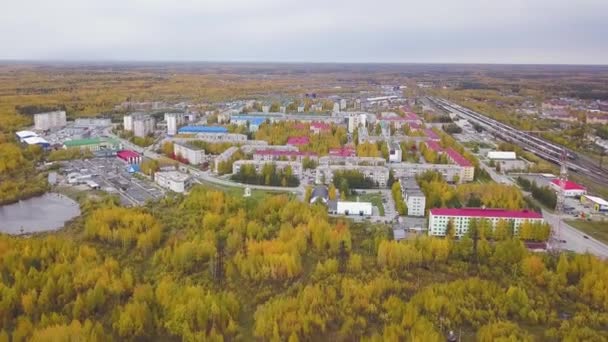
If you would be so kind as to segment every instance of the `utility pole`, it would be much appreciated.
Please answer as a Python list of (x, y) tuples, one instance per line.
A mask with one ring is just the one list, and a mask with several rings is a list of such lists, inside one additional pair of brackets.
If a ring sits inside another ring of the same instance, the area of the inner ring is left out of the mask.
[(565, 198), (566, 184), (568, 180), (567, 157), (567, 152), (565, 148), (562, 150), (562, 154), (560, 158), (560, 172), (558, 180), (559, 188), (557, 195), (557, 199), (556, 206), (555, 210), (558, 217), (557, 227), (553, 231), (553, 243), (554, 241), (553, 250), (558, 253), (559, 253), (561, 245), (561, 228), (564, 208), (565, 202)]

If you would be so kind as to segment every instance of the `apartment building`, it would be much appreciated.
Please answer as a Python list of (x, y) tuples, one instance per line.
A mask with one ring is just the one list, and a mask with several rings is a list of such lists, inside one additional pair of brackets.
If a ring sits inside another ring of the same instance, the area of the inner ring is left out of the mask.
[(66, 111), (55, 111), (51, 112), (40, 113), (34, 114), (34, 130), (45, 131), (51, 129), (61, 128), (66, 126), (67, 122), (66, 115)]
[(330, 165), (326, 166), (318, 166), (316, 169), (316, 183), (330, 184), (333, 180), (334, 173), (340, 171), (359, 171), (365, 177), (375, 182), (380, 188), (386, 187), (389, 175), (389, 169), (384, 166), (374, 166), (352, 165)]
[(466, 208), (434, 208), (429, 211), (429, 215), (428, 234), (434, 236), (446, 236), (448, 222), (452, 221), (455, 231), (455, 235), (459, 237), (463, 236), (468, 232), (469, 224), (472, 219), (486, 219), (491, 223), (494, 229), (500, 220), (508, 221), (513, 227), (515, 235), (517, 234), (521, 224), (527, 221), (534, 222), (544, 222), (542, 214), (531, 211), (525, 210), (518, 211), (502, 209)]
[(353, 133), (360, 127), (366, 127), (367, 123), (367, 115), (364, 113), (350, 113), (348, 117), (348, 131), (349, 133)]
[(178, 132), (178, 128), (183, 125), (184, 125), (186, 121), (186, 117), (184, 113), (165, 113), (164, 118), (167, 124), (167, 135), (172, 136), (176, 135)]
[(394, 163), (398, 163), (402, 162), (402, 150), (400, 144), (396, 142), (390, 141), (386, 143), (388, 148), (389, 154), (389, 162)]
[(317, 160), (319, 156), (315, 153), (295, 151), (291, 150), (282, 150), (265, 149), (256, 151), (253, 155), (253, 161), (263, 161), (284, 160), (288, 160), (302, 162), (306, 158)]
[(247, 135), (234, 133), (214, 133), (208, 132), (206, 133), (200, 133), (196, 134), (196, 138), (203, 141), (210, 142), (229, 142), (234, 143), (243, 142), (247, 141)]
[(457, 165), (462, 168), (461, 180), (465, 182), (469, 182), (474, 180), (474, 167), (470, 161), (465, 158), (457, 151), (450, 147), (446, 149), (440, 146), (439, 142), (434, 140), (426, 141), (426, 147), (440, 154), (445, 154), (449, 163)]
[(232, 146), (217, 156), (214, 160), (214, 171), (216, 174), (219, 173), (219, 167), (220, 163), (229, 161), (230, 159), (233, 155), (235, 153), (240, 149), (236, 146)]
[(421, 190), (418, 184), (414, 178), (401, 178), (400, 183), (403, 198), (407, 206), (407, 216), (425, 216), (425, 212), (426, 198), (424, 194)]
[(462, 183), (464, 178), (464, 169), (458, 165), (450, 164), (427, 164), (405, 163), (395, 163), (387, 165), (393, 172), (395, 178), (414, 178), (418, 175), (428, 171), (434, 171), (439, 173), (448, 182)]
[(196, 147), (186, 143), (174, 143), (174, 156), (183, 158), (189, 162), (187, 163), (194, 165), (198, 165), (203, 163), (205, 158), (205, 151), (201, 148)]
[(329, 156), (324, 156), (319, 158), (319, 165), (349, 165), (354, 166), (358, 165), (375, 166), (382, 166), (386, 165), (386, 159), (379, 157), (368, 157), (344, 156), (331, 155)]
[(275, 165), (277, 171), (281, 171), (287, 168), (287, 167), (291, 167), (292, 173), (294, 176), (301, 177), (303, 169), (302, 162), (290, 161), (256, 160), (238, 160), (233, 163), (233, 175), (239, 172), (242, 166), (247, 165), (254, 165), (256, 173), (260, 173), (264, 166), (268, 164), (271, 164)]

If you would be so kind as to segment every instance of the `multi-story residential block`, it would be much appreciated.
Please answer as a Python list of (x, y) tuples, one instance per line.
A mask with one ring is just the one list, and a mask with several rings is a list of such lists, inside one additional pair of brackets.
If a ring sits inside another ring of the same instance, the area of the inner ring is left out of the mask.
[(402, 162), (402, 150), (400, 144), (396, 142), (390, 141), (386, 143), (388, 148), (389, 154), (389, 162), (395, 163), (399, 163)]
[(214, 171), (216, 174), (219, 173), (219, 167), (220, 163), (229, 161), (230, 159), (233, 155), (235, 153), (240, 149), (236, 146), (232, 146), (217, 156), (214, 160)]
[(335, 148), (329, 149), (329, 156), (332, 157), (354, 157), (356, 156), (356, 152), (355, 148), (351, 147), (343, 147), (339, 148)]
[(459, 183), (463, 182), (464, 176), (464, 172), (463, 168), (457, 165), (449, 164), (426, 164), (404, 163), (392, 163), (387, 165), (393, 172), (395, 178), (413, 178), (422, 173), (429, 171), (434, 171), (440, 173), (447, 182), (452, 182)]
[(462, 168), (461, 180), (465, 182), (474, 181), (474, 167), (470, 161), (465, 158), (457, 151), (450, 147), (446, 149), (442, 148), (438, 142), (434, 140), (430, 140), (426, 142), (426, 147), (440, 154), (445, 154), (447, 158), (450, 163), (458, 165)]
[(155, 120), (153, 117), (139, 113), (133, 114), (123, 117), (123, 124), (125, 131), (132, 131), (134, 136), (139, 137), (146, 137), (154, 132), (155, 124)]
[(102, 118), (77, 118), (74, 123), (74, 127), (78, 128), (99, 127), (108, 127), (112, 125), (111, 120), (112, 119)]
[(407, 206), (407, 216), (425, 216), (425, 211), (426, 197), (422, 191), (414, 178), (402, 178), (400, 182), (402, 193), (402, 195)]
[(277, 171), (281, 171), (289, 167), (290, 167), (294, 176), (300, 177), (302, 174), (302, 163), (293, 161), (283, 161), (249, 160), (238, 160), (233, 163), (233, 175), (239, 172), (242, 166), (247, 165), (253, 165), (255, 169), (256, 173), (260, 173), (264, 166), (268, 164), (273, 164), (276, 168)]
[(167, 124), (167, 134), (170, 136), (176, 135), (178, 131), (178, 128), (183, 125), (186, 121), (186, 118), (184, 113), (165, 113), (164, 117)]
[(253, 155), (253, 160), (258, 161), (270, 161), (281, 160), (296, 161), (301, 162), (306, 158), (317, 160), (319, 156), (315, 153), (295, 151), (291, 150), (280, 150), (264, 149), (256, 151)]
[(342, 171), (358, 171), (366, 178), (376, 183), (380, 187), (386, 187), (389, 175), (389, 169), (384, 166), (373, 166), (351, 165), (329, 165), (325, 166), (318, 166), (316, 169), (316, 183), (321, 184), (321, 183), (328, 184), (332, 182), (335, 172)]
[(247, 141), (247, 135), (234, 133), (197, 133), (195, 139), (208, 142), (229, 142), (234, 143), (243, 142)]
[(348, 117), (348, 131), (349, 133), (353, 133), (360, 127), (366, 127), (367, 123), (367, 115), (364, 113), (350, 113)]
[(55, 111), (51, 112), (41, 113), (34, 114), (34, 129), (42, 131), (59, 128), (65, 127), (67, 123), (66, 115), (66, 111)]
[(345, 156), (331, 155), (329, 156), (324, 156), (319, 158), (319, 165), (349, 165), (354, 166), (358, 165), (365, 166), (385, 166), (387, 161), (383, 158), (377, 157), (367, 157)]
[(514, 233), (517, 234), (522, 223), (529, 221), (534, 223), (539, 222), (544, 222), (542, 214), (527, 210), (515, 211), (503, 209), (464, 208), (463, 208), (434, 208), (429, 211), (429, 217), (428, 234), (435, 236), (446, 236), (448, 222), (452, 221), (456, 237), (460, 237), (465, 235), (468, 231), (471, 219), (487, 219), (492, 225), (494, 229), (500, 220), (506, 220), (513, 228)]
[(133, 116), (131, 115), (126, 115), (124, 116), (123, 117), (123, 127), (124, 131), (133, 131)]
[(205, 151), (201, 148), (196, 147), (186, 143), (174, 143), (174, 155), (177, 157), (183, 158), (193, 165), (198, 165), (203, 163), (205, 158)]

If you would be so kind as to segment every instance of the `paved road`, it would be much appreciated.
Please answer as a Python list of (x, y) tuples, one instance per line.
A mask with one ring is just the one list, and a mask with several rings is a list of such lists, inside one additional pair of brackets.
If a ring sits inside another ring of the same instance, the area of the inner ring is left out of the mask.
[[(562, 221), (561, 226), (560, 239), (565, 240), (567, 243), (561, 243), (561, 248), (565, 250), (570, 250), (579, 253), (584, 253), (588, 252), (599, 257), (608, 258), (608, 245), (607, 245), (582, 232)], [(554, 230), (557, 229), (558, 225), (559, 217), (552, 213), (543, 210), (543, 215), (546, 221), (551, 224)], [(588, 238), (584, 238), (585, 234)]]

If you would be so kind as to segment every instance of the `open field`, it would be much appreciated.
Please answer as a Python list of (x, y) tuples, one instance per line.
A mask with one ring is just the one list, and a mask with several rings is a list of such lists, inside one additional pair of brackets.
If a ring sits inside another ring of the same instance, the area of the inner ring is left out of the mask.
[(608, 221), (595, 221), (573, 220), (565, 221), (570, 225), (604, 243), (608, 243)]

